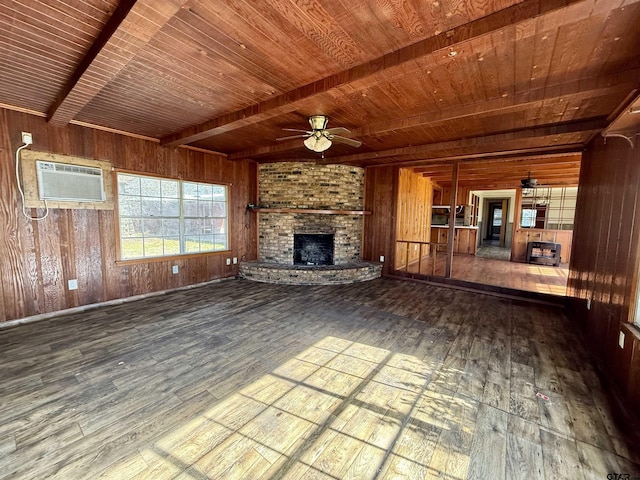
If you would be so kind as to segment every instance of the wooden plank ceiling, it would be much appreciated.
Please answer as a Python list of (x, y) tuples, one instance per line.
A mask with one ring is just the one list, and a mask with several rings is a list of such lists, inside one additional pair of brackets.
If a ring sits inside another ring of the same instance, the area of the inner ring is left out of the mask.
[[(17, 0), (5, 2), (0, 9), (0, 105), (46, 115), (52, 124), (82, 123), (155, 138), (170, 149), (181, 144), (219, 152), (233, 159), (251, 158), (263, 162), (298, 160), (368, 165), (445, 163), (453, 159), (492, 159), (578, 152), (606, 126), (639, 86), (640, 80), (640, 1), (622, 0), (390, 0), (386, 1), (210, 0)], [(301, 139), (277, 142), (285, 127), (306, 129), (309, 114), (329, 115), (329, 127), (346, 126), (363, 145), (357, 148), (334, 144), (322, 157), (304, 148)]]

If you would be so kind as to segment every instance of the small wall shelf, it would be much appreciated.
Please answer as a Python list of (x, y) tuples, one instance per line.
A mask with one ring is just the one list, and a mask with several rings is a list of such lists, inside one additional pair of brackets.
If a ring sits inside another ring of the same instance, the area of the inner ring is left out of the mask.
[(370, 215), (373, 213), (368, 210), (345, 210), (323, 209), (292, 208), (278, 208), (254, 207), (248, 206), (247, 209), (253, 212), (264, 213), (298, 214), (313, 214), (336, 215)]

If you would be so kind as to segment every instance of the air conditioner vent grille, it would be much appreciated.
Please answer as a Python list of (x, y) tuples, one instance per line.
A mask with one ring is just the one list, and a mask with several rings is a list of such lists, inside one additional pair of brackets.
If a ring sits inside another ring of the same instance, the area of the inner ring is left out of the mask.
[(101, 202), (105, 200), (102, 169), (90, 167), (44, 161), (36, 161), (38, 178), (39, 196), (41, 200), (47, 200), (81, 202)]

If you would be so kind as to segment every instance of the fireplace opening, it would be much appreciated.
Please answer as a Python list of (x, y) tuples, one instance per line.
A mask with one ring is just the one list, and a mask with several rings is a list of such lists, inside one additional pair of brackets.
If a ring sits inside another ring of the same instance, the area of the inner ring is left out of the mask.
[(334, 265), (334, 234), (294, 234), (294, 265)]

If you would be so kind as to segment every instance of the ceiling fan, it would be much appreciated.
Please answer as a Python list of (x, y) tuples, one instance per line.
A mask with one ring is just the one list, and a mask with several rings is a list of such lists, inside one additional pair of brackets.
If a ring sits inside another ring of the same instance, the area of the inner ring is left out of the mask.
[(308, 120), (312, 130), (305, 130), (286, 128), (282, 130), (296, 132), (301, 132), (302, 134), (295, 135), (277, 138), (276, 140), (280, 141), (298, 138), (305, 138), (303, 143), (308, 149), (318, 153), (324, 152), (331, 146), (333, 142), (345, 144), (354, 147), (362, 146), (362, 142), (341, 136), (345, 134), (350, 134), (350, 130), (344, 127), (326, 128), (328, 124), (329, 118), (323, 115), (312, 115)]
[(532, 189), (536, 188), (537, 184), (537, 179), (533, 178), (531, 178), (531, 172), (529, 172), (528, 177), (523, 179), (521, 179), (521, 188), (524, 189)]

